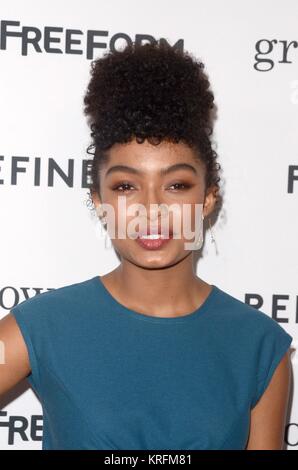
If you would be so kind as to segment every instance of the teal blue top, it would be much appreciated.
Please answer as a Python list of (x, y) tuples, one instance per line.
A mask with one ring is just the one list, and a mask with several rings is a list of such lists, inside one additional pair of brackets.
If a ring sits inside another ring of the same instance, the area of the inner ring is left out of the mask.
[(250, 411), (264, 392), (279, 362), (288, 349), (293, 338), (277, 322), (263, 312), (237, 299), (214, 285), (206, 300), (197, 310), (179, 317), (155, 317), (131, 310), (119, 303), (105, 287), (99, 276), (44, 292), (22, 302), (12, 309), (27, 346), (32, 372), (26, 377), (41, 401), (43, 413), (43, 449), (168, 450), (215, 449), (245, 449), (249, 433)]

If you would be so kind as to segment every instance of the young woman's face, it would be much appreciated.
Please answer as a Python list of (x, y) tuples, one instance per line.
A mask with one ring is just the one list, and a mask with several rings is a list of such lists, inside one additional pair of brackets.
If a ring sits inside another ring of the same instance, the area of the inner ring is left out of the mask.
[[(183, 205), (188, 205), (191, 219), (188, 223), (191, 230), (195, 231), (195, 204), (204, 204), (205, 188), (205, 167), (203, 163), (195, 158), (194, 151), (181, 142), (177, 144), (166, 142), (157, 145), (152, 145), (146, 140), (141, 145), (134, 140), (126, 144), (116, 144), (110, 149), (108, 161), (100, 172), (100, 200), (97, 195), (94, 201), (97, 209), (101, 203), (112, 206), (115, 217), (114, 225), (116, 238), (111, 237), (113, 245), (120, 257), (136, 265), (146, 268), (158, 268), (165, 267), (175, 264), (191, 254), (191, 250), (185, 248), (185, 242), (194, 242), (194, 237), (190, 239), (183, 229)], [(124, 222), (125, 230), (130, 226), (130, 235), (136, 227), (136, 238), (144, 224), (137, 226), (131, 222), (138, 217), (149, 224), (144, 226), (150, 233), (150, 226), (161, 229), (161, 219), (168, 218), (169, 233), (177, 233), (177, 218), (174, 225), (174, 219), (179, 211), (169, 211), (168, 216), (166, 210), (158, 212), (153, 204), (165, 204), (164, 208), (173, 206), (180, 209), (179, 239), (171, 237), (159, 246), (159, 241), (142, 241), (130, 237), (127, 232), (125, 238), (117, 238), (120, 216)], [(132, 204), (141, 204), (146, 212), (127, 211)], [(119, 203), (119, 196), (123, 196), (122, 207)], [(126, 209), (122, 208), (124, 201)]]

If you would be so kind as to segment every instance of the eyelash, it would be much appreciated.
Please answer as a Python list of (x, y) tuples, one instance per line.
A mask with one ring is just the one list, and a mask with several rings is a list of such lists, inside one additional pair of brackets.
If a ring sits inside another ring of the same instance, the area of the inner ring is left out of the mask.
[[(128, 183), (122, 183), (118, 185), (117, 185), (111, 189), (113, 189), (113, 191), (125, 192), (128, 190), (118, 189), (122, 186), (127, 186), (134, 187)], [(187, 183), (180, 183), (176, 182), (178, 183), (174, 183), (170, 186), (174, 186), (179, 185), (180, 187), (183, 186), (183, 188), (177, 190), (184, 190), (188, 189), (192, 187), (192, 185)]]
[(183, 190), (188, 189), (192, 187), (192, 185), (187, 183), (180, 183), (176, 182), (178, 183), (173, 183), (171, 186), (179, 185), (180, 187), (183, 186), (185, 187), (180, 189)]

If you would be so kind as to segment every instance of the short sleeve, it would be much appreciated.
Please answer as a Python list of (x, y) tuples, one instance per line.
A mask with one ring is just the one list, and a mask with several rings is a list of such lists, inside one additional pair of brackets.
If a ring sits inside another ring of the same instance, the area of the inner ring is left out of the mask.
[(258, 373), (256, 379), (256, 387), (251, 406), (252, 409), (259, 400), (265, 391), (271, 380), (275, 371), (281, 360), (290, 347), (293, 337), (284, 330), (279, 324), (279, 323), (268, 316), (265, 322), (265, 328), (261, 337), (261, 341), (258, 353)]
[(27, 348), (31, 370), (26, 378), (37, 394), (40, 395), (40, 384), (39, 361), (36, 353), (36, 349), (35, 345), (36, 337), (39, 333), (38, 310), (38, 306), (37, 297), (43, 294), (37, 294), (36, 296), (23, 301), (16, 306), (12, 308), (10, 312), (14, 317), (19, 327)]

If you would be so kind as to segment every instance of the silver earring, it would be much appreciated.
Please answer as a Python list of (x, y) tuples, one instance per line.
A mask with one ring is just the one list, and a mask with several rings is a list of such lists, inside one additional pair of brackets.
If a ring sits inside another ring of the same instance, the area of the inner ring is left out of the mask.
[(108, 221), (107, 220), (107, 216), (106, 216), (102, 214), (106, 211), (103, 211), (101, 206), (100, 206), (97, 211), (101, 224), (101, 237), (103, 233), (104, 230), (104, 243), (105, 249), (107, 249), (111, 248), (112, 244), (111, 240), (108, 234), (108, 231), (106, 227)]
[(103, 210), (101, 204), (96, 210), (96, 212), (102, 224), (105, 225), (107, 224), (107, 218), (104, 214), (105, 211)]
[(209, 226), (211, 237), (211, 243), (215, 243), (215, 240), (211, 226), (210, 217), (209, 219)]
[(107, 232), (107, 230), (105, 234), (104, 243), (105, 249), (110, 249), (112, 246), (111, 240)]

